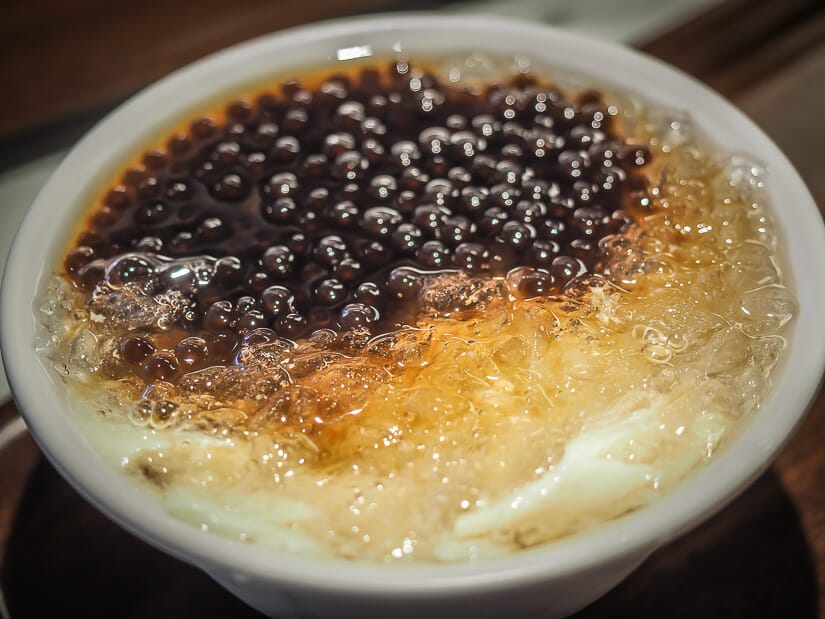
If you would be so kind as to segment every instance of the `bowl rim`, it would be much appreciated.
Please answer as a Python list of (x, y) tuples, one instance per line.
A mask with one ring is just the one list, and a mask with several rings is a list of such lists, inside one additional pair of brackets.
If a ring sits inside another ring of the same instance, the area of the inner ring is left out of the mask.
[[(451, 16), (434, 13), (392, 13), (332, 20), (266, 35), (222, 50), (170, 74), (128, 100), (101, 121), (78, 142), (35, 199), (18, 230), (10, 252), (0, 295), (0, 345), (13, 395), (34, 439), (61, 474), (90, 502), (137, 537), (182, 560), (242, 582), (249, 576), (298, 588), (336, 593), (389, 597), (404, 594), (448, 595), (497, 590), (577, 574), (632, 555), (643, 556), (724, 506), (764, 470), (802, 420), (819, 387), (825, 365), (825, 333), (814, 320), (815, 308), (825, 306), (825, 279), (808, 277), (796, 324), (794, 341), (774, 391), (761, 411), (718, 457), (655, 503), (629, 515), (556, 542), (501, 558), (465, 564), (395, 566), (333, 559), (317, 559), (276, 552), (203, 532), (166, 514), (159, 506), (150, 505), (114, 471), (103, 470), (64, 416), (53, 415), (60, 406), (55, 387), (34, 350), (32, 304), (42, 285), (42, 278), (56, 263), (31, 255), (44, 235), (53, 244), (65, 237), (65, 231), (53, 230), (51, 205), (59, 201), (68, 182), (92, 183), (98, 171), (89, 163), (113, 131), (123, 130), (148, 107), (156, 108), (182, 88), (238, 64), (252, 55), (285, 51), (293, 46), (343, 37), (361, 40), (380, 33), (469, 31), (479, 36), (494, 33), (504, 38), (544, 39), (558, 47), (582, 52), (633, 68), (637, 76), (649, 77), (658, 89), (672, 87), (688, 91), (690, 103), (700, 102), (726, 122), (732, 123), (770, 164), (771, 173), (789, 192), (783, 195), (794, 204), (795, 219), (775, 222), (806, 249), (807, 260), (825, 270), (825, 228), (813, 199), (796, 171), (769, 138), (740, 111), (701, 83), (662, 62), (626, 47), (547, 26), (493, 16)], [(802, 282), (803, 263), (792, 256), (792, 274)], [(646, 98), (648, 86), (638, 90)]]

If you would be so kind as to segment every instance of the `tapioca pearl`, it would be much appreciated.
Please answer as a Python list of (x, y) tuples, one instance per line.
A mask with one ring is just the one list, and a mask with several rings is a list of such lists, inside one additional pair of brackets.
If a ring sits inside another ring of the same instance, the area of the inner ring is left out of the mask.
[(422, 130), (418, 137), (418, 142), (421, 152), (425, 155), (430, 156), (444, 154), (449, 147), (451, 134), (449, 130), (444, 127), (439, 126), (435, 126)]
[(260, 261), (263, 269), (273, 277), (279, 280), (287, 279), (292, 273), (295, 267), (295, 257), (292, 251), (286, 245), (277, 245), (267, 249), (263, 254)]
[(423, 242), (423, 235), (420, 229), (412, 223), (401, 223), (392, 234), (391, 238), (393, 246), (400, 252), (407, 255), (414, 255)]
[(322, 179), (329, 175), (329, 159), (325, 154), (315, 153), (307, 156), (304, 161), (302, 167), (303, 173), (307, 178), (314, 179)]
[(346, 284), (351, 284), (357, 280), (363, 275), (364, 269), (360, 262), (354, 258), (346, 257), (333, 265), (332, 272), (337, 278)]
[(494, 236), (500, 233), (504, 225), (510, 218), (508, 211), (500, 207), (491, 207), (484, 210), (479, 221), (478, 225), (480, 232), (486, 236)]
[(419, 92), (416, 98), (417, 100), (416, 111), (421, 118), (430, 118), (439, 114), (444, 107), (446, 100), (444, 93), (435, 88), (428, 88)]
[(581, 234), (588, 237), (595, 236), (601, 236), (602, 231), (609, 222), (610, 218), (606, 210), (600, 206), (592, 206), (577, 208), (574, 212), (572, 218), (572, 227)]
[(649, 148), (639, 145), (634, 145), (636, 146), (625, 147), (620, 154), (621, 161), (632, 168), (638, 168), (646, 166), (649, 162), (651, 158), (651, 154)]
[(250, 183), (238, 173), (229, 173), (224, 176), (210, 188), (212, 195), (220, 200), (228, 202), (237, 202), (246, 198), (250, 191)]
[(370, 181), (367, 191), (367, 195), (373, 200), (378, 202), (387, 203), (391, 202), (397, 195), (398, 191), (398, 183), (393, 175), (381, 174), (373, 177)]
[(452, 214), (450, 210), (445, 207), (440, 207), (433, 204), (425, 204), (415, 208), (413, 212), (411, 220), (413, 224), (420, 228), (425, 235), (430, 236), (435, 236), (440, 233), (439, 230), (444, 218)]
[(254, 135), (251, 140), (255, 147), (260, 148), (269, 148), (273, 146), (281, 131), (280, 126), (274, 122), (261, 122), (254, 133)]
[(528, 132), (525, 136), (523, 148), (523, 154), (526, 159), (530, 161), (537, 162), (555, 163), (564, 143), (564, 139), (547, 129), (536, 129)]
[(250, 136), (247, 127), (242, 123), (230, 123), (225, 127), (224, 132), (226, 137), (232, 140), (237, 140), (245, 142), (248, 142)]
[(436, 240), (431, 240), (423, 243), (416, 253), (416, 259), (419, 264), (428, 269), (441, 269), (449, 267), (451, 263), (451, 251), (443, 242)]
[(142, 366), (142, 372), (146, 379), (153, 382), (158, 381), (168, 381), (174, 378), (179, 372), (181, 365), (176, 355), (170, 351), (157, 351), (145, 360)]
[(276, 281), (280, 281), (280, 279), (265, 271), (254, 271), (247, 276), (245, 284), (246, 284), (247, 291), (258, 294), (262, 292)]
[(291, 290), (284, 286), (275, 285), (267, 288), (261, 293), (261, 304), (264, 311), (271, 317), (276, 318), (294, 311), (295, 307), (295, 299)]
[(72, 250), (67, 256), (64, 262), (64, 266), (69, 273), (73, 274), (75, 273), (95, 259), (96, 257), (94, 249), (88, 246), (81, 245)]
[(91, 221), (92, 224), (99, 227), (107, 227), (115, 223), (122, 216), (114, 209), (104, 205), (99, 208), (92, 216)]
[(300, 136), (309, 124), (309, 115), (305, 109), (299, 107), (288, 110), (281, 120), (280, 127), (282, 132), (287, 135)]
[(471, 131), (465, 131), (453, 132), (450, 137), (450, 154), (458, 161), (470, 161), (480, 153), (484, 152), (487, 147), (486, 139), (480, 137)]
[(308, 321), (308, 331), (312, 332), (316, 332), (320, 330), (325, 330), (329, 331), (339, 329), (339, 313), (333, 309), (328, 307), (313, 307), (308, 310), (307, 323)]
[(265, 202), (262, 206), (262, 215), (264, 219), (272, 223), (279, 224), (286, 224), (292, 222), (296, 219), (298, 212), (298, 208), (295, 202), (292, 198), (286, 197), (277, 199), (273, 202)]
[(513, 186), (521, 185), (524, 172), (524, 167), (517, 162), (505, 159), (496, 163), (496, 171), (491, 181), (497, 184), (505, 184)]
[(236, 141), (225, 141), (216, 145), (214, 149), (210, 154), (210, 160), (220, 167), (226, 168), (235, 164), (239, 161), (241, 153), (241, 145)]
[(474, 158), (470, 164), (470, 170), (473, 175), (473, 178), (480, 184), (487, 185), (491, 182), (496, 170), (496, 165), (497, 161), (492, 157), (488, 155), (479, 155)]
[(197, 228), (196, 235), (201, 242), (214, 243), (226, 238), (231, 232), (225, 222), (219, 218), (215, 217), (211, 217), (204, 220)]
[(138, 283), (143, 282), (153, 276), (155, 272), (155, 268), (154, 264), (142, 256), (135, 254), (125, 254), (111, 261), (106, 270), (105, 279), (108, 284), (114, 287), (120, 288), (130, 283)]
[(408, 190), (404, 190), (399, 192), (394, 202), (398, 211), (407, 217), (411, 217), (416, 207), (420, 205), (420, 200), (418, 196), (414, 191)]
[(297, 176), (290, 172), (278, 172), (270, 177), (263, 188), (263, 193), (275, 199), (282, 197), (290, 197), (294, 198), (298, 191), (300, 186)]
[(106, 271), (105, 262), (100, 259), (96, 259), (82, 267), (76, 272), (75, 280), (79, 285), (85, 289), (90, 290), (94, 289), (99, 283), (103, 281)]
[(239, 99), (231, 102), (226, 106), (225, 111), (227, 117), (233, 121), (238, 122), (243, 122), (248, 120), (252, 117), (254, 109), (252, 105), (249, 101)]
[(365, 106), (366, 111), (370, 116), (375, 117), (383, 121), (387, 119), (387, 112), (389, 104), (388, 99), (385, 95), (377, 94), (369, 97)]
[(369, 167), (369, 161), (356, 150), (351, 150), (340, 154), (335, 159), (331, 167), (332, 176), (338, 179), (350, 181), (355, 181), (362, 178), (365, 174)]
[(242, 315), (238, 320), (236, 326), (239, 331), (248, 331), (263, 327), (268, 324), (269, 320), (265, 318), (263, 312), (256, 310), (250, 310)]
[(303, 206), (307, 209), (317, 212), (322, 212), (332, 204), (333, 200), (331, 192), (327, 187), (320, 186), (318, 187), (313, 187), (306, 195), (303, 201)]
[(587, 103), (581, 107), (580, 116), (585, 123), (591, 128), (599, 130), (606, 131), (611, 128), (613, 120), (607, 108), (599, 102)]
[(328, 267), (333, 266), (345, 258), (348, 254), (348, 248), (342, 237), (335, 235), (326, 235), (317, 242), (313, 251), (313, 257), (320, 263)]
[(560, 174), (572, 181), (578, 180), (584, 176), (589, 166), (589, 157), (586, 151), (566, 150), (559, 155), (557, 168)]
[(431, 158), (426, 164), (426, 169), (431, 176), (437, 178), (445, 177), (450, 168), (453, 164), (446, 156), (438, 155)]
[(239, 258), (235, 256), (226, 256), (219, 259), (215, 262), (213, 275), (209, 284), (220, 289), (228, 290), (240, 284), (243, 278), (243, 264)]
[(497, 206), (508, 210), (512, 208), (522, 196), (521, 188), (505, 183), (499, 183), (490, 187), (489, 202), (492, 206)]
[(499, 236), (504, 242), (518, 252), (523, 252), (531, 245), (536, 236), (536, 231), (534, 226), (516, 221), (508, 221), (503, 226)]
[(322, 225), (322, 221), (318, 213), (311, 211), (306, 211), (298, 215), (297, 224), (302, 230), (309, 234), (313, 234), (319, 231)]
[(211, 161), (205, 161), (195, 170), (194, 177), (206, 186), (211, 185), (217, 182), (221, 177), (223, 173), (220, 167)]
[(598, 239), (582, 238), (572, 239), (568, 247), (568, 250), (572, 255), (588, 265), (592, 265), (598, 253)]
[(161, 191), (161, 182), (159, 178), (155, 176), (149, 176), (140, 182), (137, 188), (136, 195), (141, 200), (148, 200), (158, 197)]
[(579, 125), (573, 128), (568, 135), (567, 143), (571, 148), (582, 149), (589, 149), (591, 146), (603, 143), (608, 138), (602, 131), (586, 126)]
[(387, 133), (387, 127), (380, 119), (373, 117), (368, 117), (361, 122), (358, 128), (362, 137), (366, 139), (375, 139), (379, 141), (383, 140)]
[(569, 232), (566, 223), (561, 220), (553, 218), (548, 218), (537, 224), (537, 232), (540, 237), (549, 240), (561, 243), (565, 242), (569, 236)]
[(388, 291), (397, 299), (411, 299), (416, 296), (422, 284), (421, 275), (412, 268), (401, 266), (392, 270), (386, 279), (386, 286)]
[(420, 160), (421, 156), (418, 146), (414, 142), (407, 140), (401, 140), (394, 143), (390, 146), (390, 160), (396, 169), (402, 169), (413, 165)]
[(617, 189), (627, 180), (627, 174), (623, 169), (615, 165), (608, 167), (601, 167), (595, 170), (591, 177), (592, 182), (603, 192), (609, 192)]
[(485, 246), (479, 243), (467, 242), (458, 245), (455, 249), (453, 257), (453, 264), (457, 267), (465, 271), (472, 273), (480, 272), (489, 260), (489, 253)]
[(303, 232), (294, 232), (287, 236), (284, 243), (293, 253), (298, 258), (303, 258), (309, 255), (312, 245), (311, 241), (307, 235)]
[(336, 126), (345, 131), (353, 132), (360, 127), (362, 122), (366, 119), (366, 111), (362, 102), (349, 100), (342, 103), (336, 109), (333, 122)]
[(363, 327), (367, 327), (377, 321), (379, 317), (378, 311), (372, 306), (362, 303), (351, 303), (344, 306), (341, 311), (339, 320), (342, 328), (348, 330)]
[(361, 146), (361, 152), (372, 165), (377, 165), (382, 163), (387, 152), (382, 143), (373, 138), (367, 138)]
[(158, 172), (167, 166), (169, 162), (169, 158), (165, 152), (158, 150), (149, 150), (143, 154), (142, 162), (146, 169), (154, 172)]
[(357, 253), (360, 260), (367, 268), (374, 268), (385, 265), (391, 259), (392, 253), (388, 247), (382, 243), (377, 241), (372, 241), (366, 243), (359, 248)]
[(297, 138), (292, 136), (282, 136), (277, 139), (272, 150), (272, 156), (276, 161), (284, 163), (294, 161), (299, 155), (301, 151), (301, 144)]
[(571, 187), (570, 196), (578, 206), (585, 206), (592, 203), (599, 193), (601, 193), (601, 188), (597, 184), (582, 180), (574, 182)]
[(327, 214), (327, 218), (330, 223), (337, 227), (345, 229), (351, 229), (357, 226), (359, 219), (360, 212), (356, 206), (352, 201), (341, 201), (334, 205)]
[(404, 219), (396, 209), (380, 206), (378, 207), (371, 207), (364, 212), (361, 222), (361, 230), (368, 235), (378, 239), (382, 239), (389, 238)]
[(486, 209), (489, 196), (489, 191), (486, 187), (469, 185), (461, 189), (459, 199), (457, 203), (461, 211), (472, 217), (475, 217)]
[(216, 332), (228, 329), (234, 325), (235, 317), (234, 306), (230, 301), (224, 300), (213, 302), (208, 308), (204, 317), (204, 325), (207, 330)]
[(317, 92), (317, 99), (319, 104), (324, 105), (335, 104), (345, 101), (348, 95), (348, 89), (349, 80), (344, 76), (337, 76), (321, 84)]
[(519, 267), (507, 272), (506, 281), (509, 293), (515, 298), (524, 299), (545, 296), (555, 291), (554, 279), (551, 273), (543, 269), (539, 269), (528, 267)]
[(188, 153), (192, 147), (192, 142), (188, 135), (184, 133), (178, 133), (171, 136), (166, 142), (166, 148), (170, 155), (174, 157), (179, 158)]
[(156, 351), (156, 347), (148, 337), (136, 335), (130, 335), (123, 338), (120, 343), (118, 348), (120, 356), (128, 363), (136, 365), (142, 363)]
[(206, 140), (217, 134), (218, 129), (217, 125), (213, 119), (208, 117), (202, 117), (193, 121), (190, 125), (190, 135), (197, 140), (202, 141)]
[(418, 167), (414, 166), (411, 166), (404, 169), (400, 175), (399, 180), (400, 187), (404, 190), (409, 190), (417, 193), (421, 192), (430, 181), (430, 177), (425, 171)]
[(380, 286), (373, 282), (362, 282), (356, 289), (353, 296), (357, 302), (376, 307), (380, 307), (386, 301), (386, 295)]
[(314, 302), (324, 306), (330, 306), (335, 305), (343, 301), (347, 294), (347, 289), (343, 282), (336, 278), (330, 278), (323, 279), (314, 286), (313, 293)]
[(515, 213), (515, 218), (523, 223), (528, 224), (537, 225), (546, 218), (548, 210), (546, 205), (542, 202), (538, 200), (521, 200), (516, 204)]
[(550, 271), (558, 285), (562, 288), (575, 277), (583, 273), (587, 270), (584, 264), (580, 261), (571, 256), (566, 255), (562, 255), (554, 258)]
[(452, 206), (454, 199), (459, 197), (459, 193), (449, 179), (443, 178), (435, 178), (427, 183), (423, 192), (422, 197), (426, 202), (431, 203), (439, 207), (448, 206)]
[(445, 242), (449, 245), (455, 246), (471, 239), (474, 235), (477, 228), (475, 223), (465, 216), (461, 215), (450, 215), (443, 218), (437, 230), (437, 238)]
[(526, 258), (529, 262), (538, 267), (548, 269), (552, 268), (553, 260), (561, 253), (561, 247), (560, 243), (550, 240), (537, 239), (533, 241), (527, 251)]
[(325, 155), (331, 160), (348, 151), (354, 150), (357, 146), (356, 140), (352, 134), (344, 132), (336, 132), (328, 135), (324, 138), (322, 150)]
[(472, 175), (465, 167), (459, 166), (452, 166), (447, 172), (447, 178), (452, 184), (455, 190), (459, 192), (471, 183), (473, 179)]
[(166, 186), (165, 195), (169, 201), (179, 204), (184, 203), (191, 199), (194, 195), (194, 190), (191, 184), (184, 180), (177, 179), (168, 181)]
[[(136, 165), (127, 169), (122, 176), (121, 181), (122, 185), (117, 185), (110, 190), (110, 191), (122, 192), (123, 194), (128, 196), (127, 188), (135, 188), (139, 183), (150, 175), (150, 174), (143, 165)], [(104, 200), (105, 203), (111, 206), (117, 206), (108, 202), (108, 193)], [(127, 207), (128, 203), (122, 205)]]
[(191, 336), (183, 339), (178, 343), (175, 349), (176, 356), (184, 366), (196, 366), (201, 364), (208, 358), (209, 352), (207, 342), (203, 337)]

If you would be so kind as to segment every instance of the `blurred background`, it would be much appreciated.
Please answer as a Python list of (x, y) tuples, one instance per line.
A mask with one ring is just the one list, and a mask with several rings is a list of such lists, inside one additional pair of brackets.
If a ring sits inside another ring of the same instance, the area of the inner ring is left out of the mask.
[[(458, 14), (491, 13), (542, 22), (630, 45), (683, 69), (728, 97), (755, 120), (782, 148), (805, 179), (821, 208), (825, 203), (825, 174), (820, 173), (825, 146), (825, 2), (817, 0), (149, 0), (138, 2), (101, 0), (0, 0), (0, 274), (13, 234), (27, 206), (74, 142), (109, 110), (152, 81), (211, 52), (255, 36), (314, 21), (369, 12), (427, 10)], [(825, 397), (820, 396), (804, 426), (775, 464), (750, 490), (708, 523), (654, 555), (641, 570), (580, 617), (825, 617), (825, 427)], [(15, 617), (235, 617), (256, 616), (199, 573), (147, 547), (109, 523), (67, 486), (44, 459), (26, 434), (0, 372), (0, 582), (9, 606), (0, 608)]]

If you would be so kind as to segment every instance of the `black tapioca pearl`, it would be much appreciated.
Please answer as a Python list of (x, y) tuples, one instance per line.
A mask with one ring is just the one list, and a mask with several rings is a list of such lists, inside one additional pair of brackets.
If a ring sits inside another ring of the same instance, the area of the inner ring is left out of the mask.
[(294, 232), (287, 237), (284, 243), (293, 253), (297, 258), (302, 258), (308, 255), (311, 248), (311, 242), (305, 233), (301, 232)]
[(295, 300), (292, 292), (286, 287), (279, 285), (275, 285), (267, 288), (261, 293), (261, 304), (264, 311), (270, 316), (276, 318), (294, 311)]
[(272, 343), (278, 341), (278, 336), (272, 329), (264, 327), (259, 327), (243, 333), (243, 345), (253, 347)]
[[(373, 177), (370, 181), (367, 191), (367, 195), (373, 200), (377, 202), (387, 203), (392, 201), (396, 197), (398, 190), (398, 183), (393, 175), (381, 174)], [(418, 174), (422, 174), (418, 168), (413, 168)]]
[(423, 241), (423, 235), (420, 229), (412, 223), (401, 223), (391, 235), (393, 246), (399, 251), (404, 254), (410, 255), (415, 254), (418, 249), (421, 245)]
[(196, 234), (199, 240), (208, 243), (215, 243), (227, 237), (230, 233), (229, 228), (222, 219), (215, 217), (209, 217), (200, 223), (197, 229)]
[(74, 279), (83, 289), (92, 290), (103, 281), (106, 270), (104, 261), (101, 259), (96, 259), (78, 269)]
[(385, 245), (377, 241), (372, 241), (364, 244), (358, 250), (358, 256), (363, 264), (368, 268), (375, 268), (380, 266), (384, 266), (391, 257), (391, 250)]
[(523, 223), (518, 221), (507, 221), (503, 227), (498, 237), (517, 252), (522, 252), (528, 248), (536, 237), (536, 230), (532, 225)]
[(364, 176), (369, 166), (369, 161), (356, 150), (351, 150), (342, 153), (336, 157), (330, 169), (333, 177), (343, 180), (352, 181), (356, 181)]
[(214, 149), (210, 155), (210, 160), (214, 162), (218, 167), (225, 168), (234, 165), (239, 161), (241, 153), (241, 148), (239, 143), (235, 141), (225, 141), (218, 144)]
[(428, 156), (444, 154), (449, 147), (451, 134), (449, 130), (444, 127), (435, 126), (425, 129), (419, 134), (418, 141), (421, 152)]
[(315, 284), (313, 292), (314, 301), (319, 304), (325, 306), (330, 306), (335, 305), (341, 302), (345, 299), (347, 292), (346, 286), (338, 278), (326, 278)]
[(169, 162), (169, 158), (165, 152), (157, 150), (150, 150), (143, 154), (142, 162), (146, 169), (155, 172), (160, 170), (167, 166)]
[(229, 331), (221, 331), (210, 335), (207, 339), (207, 343), (210, 356), (216, 360), (221, 361), (232, 358), (237, 348), (239, 342), (235, 334)]
[(142, 366), (142, 371), (147, 380), (152, 381), (168, 381), (174, 378), (178, 373), (180, 369), (180, 363), (176, 355), (170, 351), (157, 351), (145, 360)]
[(267, 273), (280, 280), (287, 279), (291, 274), (295, 266), (295, 257), (292, 251), (286, 245), (277, 245), (267, 249), (261, 257), (261, 264)]
[(330, 170), (329, 165), (329, 161), (326, 155), (318, 153), (307, 155), (302, 165), (303, 174), (307, 177), (313, 179), (321, 179), (327, 176)]
[(421, 156), (418, 146), (414, 142), (407, 140), (401, 140), (392, 144), (390, 148), (390, 160), (396, 169), (402, 169), (413, 165), (418, 162)]
[(322, 83), (318, 90), (317, 99), (319, 104), (324, 105), (336, 104), (344, 101), (348, 95), (348, 80), (343, 76), (339, 76)]
[(229, 290), (241, 283), (243, 276), (243, 264), (240, 259), (235, 256), (226, 256), (219, 259), (215, 262), (213, 275), (209, 284), (224, 290)]
[(385, 95), (377, 94), (369, 97), (365, 106), (366, 111), (370, 116), (375, 117), (381, 120), (386, 120), (389, 103), (388, 99)]
[(522, 196), (521, 188), (505, 183), (499, 183), (490, 187), (489, 202), (492, 206), (497, 206), (508, 210), (512, 208)]
[(560, 153), (558, 160), (558, 170), (564, 177), (573, 181), (582, 178), (589, 166), (589, 157), (586, 151), (566, 150)]
[(225, 300), (221, 300), (213, 303), (207, 310), (204, 319), (204, 326), (209, 330), (215, 332), (222, 331), (231, 328), (234, 324), (235, 317), (233, 304), (229, 301)]
[(524, 299), (547, 295), (555, 291), (554, 286), (555, 282), (552, 274), (544, 269), (537, 269), (529, 267), (518, 267), (508, 272), (506, 279), (508, 290), (513, 297)]
[[(127, 187), (134, 188), (143, 180), (149, 176), (150, 174), (142, 164), (128, 168), (121, 178), (122, 185), (117, 185), (108, 191), (120, 192), (128, 196)], [(104, 203), (111, 206), (116, 206), (116, 204), (110, 203), (108, 194), (104, 199)], [(123, 204), (123, 206), (127, 206), (128, 202)]]
[(372, 306), (362, 303), (351, 303), (344, 306), (340, 313), (340, 323), (342, 328), (346, 330), (362, 327), (367, 327), (377, 321), (379, 315), (377, 310)]
[(560, 254), (561, 246), (557, 241), (538, 239), (533, 241), (527, 251), (526, 259), (535, 266), (547, 269), (551, 269), (553, 260)]
[(298, 213), (298, 208), (294, 200), (288, 197), (283, 197), (271, 202), (265, 202), (262, 206), (262, 215), (264, 219), (272, 223), (279, 224), (286, 224), (294, 221)]
[(301, 144), (297, 138), (292, 136), (282, 136), (276, 140), (272, 150), (272, 155), (275, 160), (281, 162), (291, 162), (297, 158), (301, 151)]
[(168, 200), (174, 203), (181, 204), (191, 199), (195, 193), (191, 183), (184, 180), (171, 180), (167, 184), (165, 195)]
[(404, 169), (399, 178), (399, 183), (402, 189), (416, 192), (420, 192), (430, 181), (430, 178), (427, 173), (420, 168), (415, 166), (411, 166)]
[(599, 206), (579, 207), (573, 212), (572, 221), (573, 228), (581, 234), (589, 237), (596, 236), (600, 236), (605, 225), (609, 223), (610, 219), (606, 210)]
[(264, 194), (275, 199), (282, 197), (294, 197), (300, 187), (298, 179), (296, 175), (290, 172), (278, 172), (270, 177), (263, 188)]
[(521, 200), (516, 205), (515, 214), (515, 218), (523, 223), (528, 224), (537, 225), (545, 219), (548, 211), (547, 206), (542, 202), (538, 200)]
[(428, 269), (441, 269), (446, 268), (451, 264), (450, 250), (445, 244), (437, 240), (432, 240), (424, 242), (416, 254), (416, 259), (419, 264)]
[(313, 253), (313, 257), (319, 262), (327, 267), (331, 267), (343, 260), (348, 254), (348, 249), (346, 244), (340, 236), (336, 235), (329, 235), (320, 239), (316, 244)]
[(582, 261), (586, 264), (592, 264), (598, 252), (598, 242), (596, 239), (586, 238), (578, 238), (570, 241), (569, 250), (571, 254)]
[(471, 239), (476, 231), (476, 224), (464, 215), (449, 215), (442, 218), (436, 232), (437, 238), (445, 242), (450, 245), (454, 246), (467, 241)]
[(188, 153), (192, 146), (192, 142), (188, 135), (184, 133), (178, 133), (169, 138), (166, 143), (166, 148), (170, 155), (174, 157), (180, 157)]
[(345, 132), (336, 132), (330, 134), (325, 137), (322, 149), (324, 154), (331, 160), (333, 160), (343, 153), (356, 149), (357, 143), (353, 135)]
[(233, 172), (225, 175), (210, 188), (212, 195), (220, 200), (228, 202), (237, 202), (242, 200), (249, 194), (250, 188), (249, 182), (241, 175)]
[(300, 136), (307, 126), (309, 122), (309, 113), (304, 109), (299, 107), (288, 110), (281, 121), (280, 127), (284, 134), (296, 136)]
[(487, 205), (489, 195), (489, 191), (486, 187), (480, 186), (473, 186), (469, 185), (461, 189), (458, 205), (461, 211), (472, 217), (476, 217), (480, 213), (484, 211)]
[(209, 351), (207, 343), (205, 339), (197, 336), (191, 336), (183, 339), (178, 343), (175, 349), (176, 356), (184, 366), (197, 366), (204, 362), (209, 356)]
[(254, 133), (254, 136), (251, 140), (255, 147), (260, 148), (269, 148), (273, 146), (281, 131), (279, 125), (274, 122), (269, 121), (260, 123)]
[(396, 299), (411, 299), (415, 297), (420, 289), (421, 285), (421, 275), (412, 268), (402, 266), (394, 268), (387, 277), (386, 282), (387, 289)]
[(190, 125), (190, 134), (197, 140), (203, 141), (212, 137), (217, 134), (218, 129), (217, 125), (213, 119), (206, 117), (195, 119)]
[(134, 335), (130, 335), (122, 339), (119, 346), (119, 351), (122, 358), (128, 363), (137, 365), (142, 363), (156, 351), (156, 347), (148, 337)]
[(552, 263), (550, 271), (558, 285), (563, 288), (570, 280), (586, 271), (582, 262), (570, 256), (562, 255), (555, 258)]
[(505, 224), (510, 218), (508, 211), (500, 207), (491, 207), (484, 210), (479, 221), (479, 228), (482, 233), (487, 236), (493, 236), (499, 234)]
[(149, 176), (141, 181), (138, 186), (136, 191), (137, 197), (141, 200), (149, 200), (157, 197), (161, 191), (161, 181), (155, 176)]
[(164, 245), (163, 240), (157, 237), (151, 236), (148, 236), (138, 239), (135, 245), (135, 251), (158, 254), (162, 252)]
[(72, 250), (67, 256), (64, 262), (64, 266), (69, 273), (73, 274), (77, 272), (96, 258), (94, 249), (88, 246), (81, 245)]
[(470, 184), (473, 179), (472, 174), (465, 168), (461, 166), (453, 166), (447, 172), (447, 178), (452, 184), (457, 191), (460, 191)]
[(256, 310), (250, 310), (243, 314), (237, 321), (237, 328), (241, 331), (248, 331), (263, 327), (268, 324), (268, 320), (264, 316), (263, 312)]
[(628, 147), (623, 149), (620, 156), (623, 163), (633, 168), (638, 168), (643, 167), (649, 163), (651, 156), (649, 148), (644, 146), (636, 145), (637, 146)]
[(334, 205), (329, 211), (327, 217), (330, 223), (340, 228), (353, 228), (358, 224), (359, 216), (359, 211), (355, 204), (351, 201), (343, 201)]
[(363, 273), (364, 269), (359, 261), (350, 257), (345, 257), (333, 265), (332, 272), (337, 278), (346, 284), (351, 284), (357, 280)]
[(380, 286), (373, 282), (362, 282), (356, 289), (353, 296), (358, 302), (375, 307), (381, 306), (385, 300), (385, 294)]
[(479, 243), (467, 242), (458, 245), (455, 249), (453, 257), (453, 264), (460, 269), (473, 273), (479, 272), (482, 268), (489, 260), (489, 253), (485, 246)]
[(362, 102), (352, 100), (341, 103), (336, 110), (333, 122), (337, 126), (346, 131), (354, 132), (358, 128), (359, 128), (366, 118), (366, 111)]
[(371, 207), (364, 212), (361, 222), (361, 230), (368, 235), (378, 239), (384, 239), (389, 237), (394, 233), (398, 226), (404, 219), (396, 209), (380, 206), (378, 207)]

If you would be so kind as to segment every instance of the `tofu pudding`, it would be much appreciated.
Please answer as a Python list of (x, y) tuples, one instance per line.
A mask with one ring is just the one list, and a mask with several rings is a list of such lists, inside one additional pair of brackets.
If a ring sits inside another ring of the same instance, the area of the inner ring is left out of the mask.
[(785, 346), (783, 331), (796, 313), (764, 191), (764, 169), (744, 156), (720, 152), (690, 128), (690, 120), (597, 87), (566, 87), (537, 70), (501, 70), (493, 78), (461, 74), (461, 63), (397, 60), (354, 65), (348, 72), (306, 71), (193, 118), (128, 164), (89, 206), (41, 303), (39, 347), (44, 358), (71, 387), (73, 415), (105, 462), (123, 471), (177, 517), (210, 532), (283, 552), (385, 562), (480, 560), (549, 542), (641, 508), (672, 488), (714, 455), (768, 394)]

